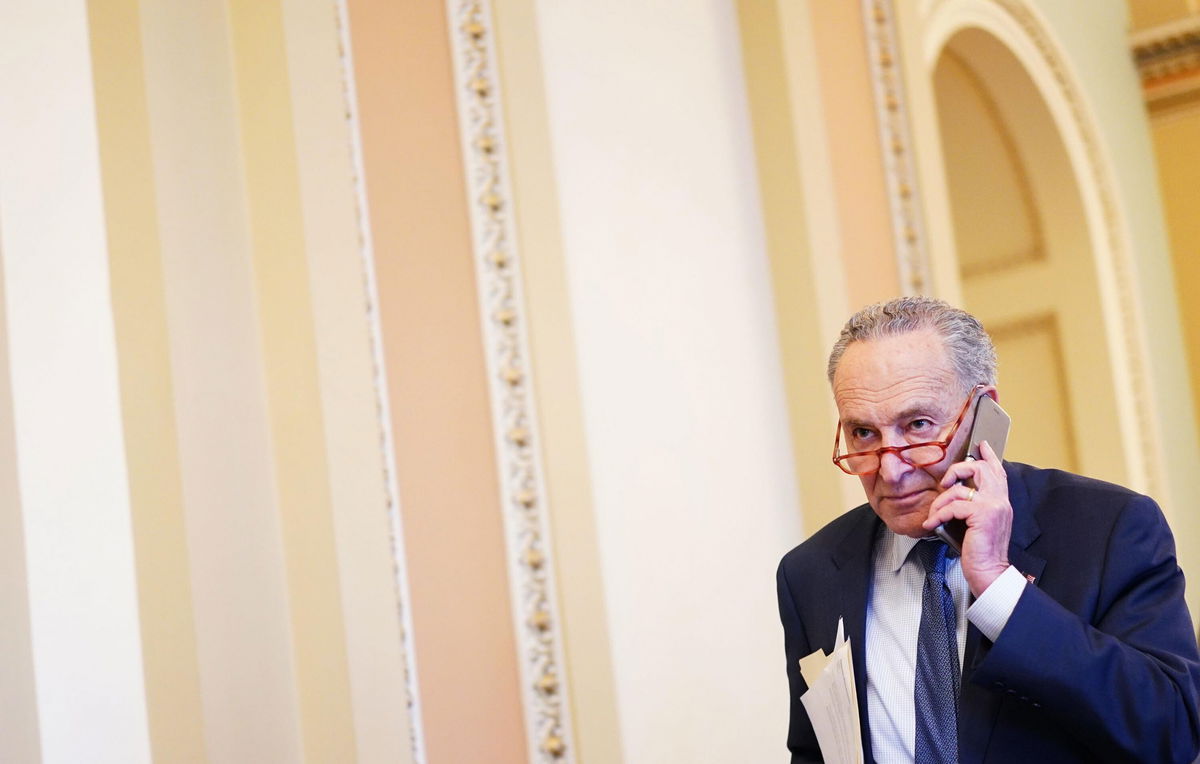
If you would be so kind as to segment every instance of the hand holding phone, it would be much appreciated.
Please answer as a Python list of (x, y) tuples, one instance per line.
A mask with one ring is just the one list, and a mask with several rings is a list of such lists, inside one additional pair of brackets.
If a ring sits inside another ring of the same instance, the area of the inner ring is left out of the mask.
[[(993, 398), (987, 395), (982, 395), (976, 405), (975, 414), (965, 453), (956, 456), (955, 461), (980, 459), (979, 444), (986, 440), (998, 458), (1002, 459), (1004, 450), (1011, 425), (1011, 419)], [(934, 529), (935, 534), (957, 552), (961, 553), (963, 540), (967, 529), (965, 521), (960, 519), (954, 519), (943, 524)]]

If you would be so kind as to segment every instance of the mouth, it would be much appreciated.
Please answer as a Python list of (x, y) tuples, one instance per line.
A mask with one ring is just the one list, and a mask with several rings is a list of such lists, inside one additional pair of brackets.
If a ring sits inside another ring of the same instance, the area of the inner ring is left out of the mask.
[(881, 497), (881, 500), (886, 502), (895, 509), (904, 510), (914, 509), (923, 504), (926, 498), (925, 494), (933, 489), (920, 489), (909, 493)]

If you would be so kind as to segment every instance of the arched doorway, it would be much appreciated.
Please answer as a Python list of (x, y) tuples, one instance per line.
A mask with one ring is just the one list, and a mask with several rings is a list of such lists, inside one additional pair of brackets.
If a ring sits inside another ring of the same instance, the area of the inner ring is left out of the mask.
[(1015, 55), (995, 36), (979, 28), (963, 28), (948, 39), (936, 59), (933, 80), (964, 306), (981, 318), (993, 335), (1000, 358), (1002, 402), (1015, 419), (1008, 457), (1045, 466), (1056, 466), (1119, 482), (1129, 482), (1130, 472), (1123, 447), (1112, 346), (1107, 337), (1091, 232), (1080, 185), (1061, 133), (1038, 87)]

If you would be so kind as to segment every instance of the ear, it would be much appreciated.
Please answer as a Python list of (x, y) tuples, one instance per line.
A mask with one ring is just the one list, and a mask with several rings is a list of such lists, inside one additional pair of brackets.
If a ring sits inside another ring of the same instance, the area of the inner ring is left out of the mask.
[(993, 385), (988, 385), (983, 389), (983, 394), (988, 396), (998, 403), (999, 401), (998, 389)]

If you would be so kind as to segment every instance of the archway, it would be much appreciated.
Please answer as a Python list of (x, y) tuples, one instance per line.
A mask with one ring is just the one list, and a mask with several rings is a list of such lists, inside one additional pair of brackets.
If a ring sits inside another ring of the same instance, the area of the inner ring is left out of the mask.
[(1046, 466), (1057, 466), (1119, 482), (1129, 481), (1117, 403), (1117, 388), (1093, 251), (1095, 245), (1081, 191), (1064, 139), (1039, 89), (1017, 57), (997, 37), (979, 28), (964, 28), (950, 37), (937, 57), (933, 78), (964, 307), (981, 317), (993, 335), (1000, 358), (1002, 401), (1015, 420), (1008, 457)]

